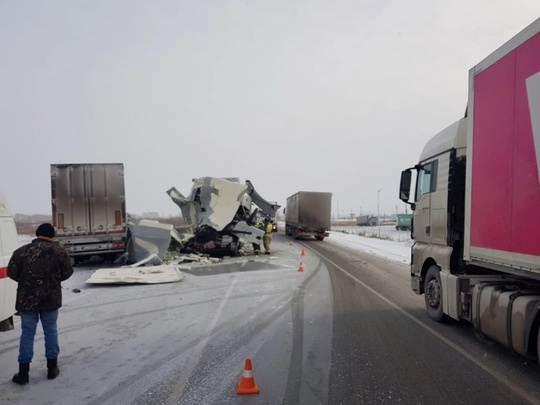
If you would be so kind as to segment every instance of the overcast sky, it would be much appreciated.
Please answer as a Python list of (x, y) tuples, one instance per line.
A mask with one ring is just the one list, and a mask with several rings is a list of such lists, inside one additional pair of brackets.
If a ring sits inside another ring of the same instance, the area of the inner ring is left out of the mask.
[(405, 210), (398, 197), (400, 171), (416, 163), (427, 139), (462, 116), (467, 102), (468, 70), (540, 16), (539, 0), (302, 0), (198, 0), (38, 1), (0, 0), (0, 187), (13, 213), (50, 214), (50, 163), (122, 162), (125, 166), (127, 210), (132, 213), (155, 211), (166, 215), (180, 213), (165, 191), (173, 186), (186, 195), (190, 192), (193, 178), (207, 176), (248, 178), (263, 197), (284, 204), (287, 197), (300, 190), (333, 192), (333, 213), (376, 213), (378, 195), (381, 214)]

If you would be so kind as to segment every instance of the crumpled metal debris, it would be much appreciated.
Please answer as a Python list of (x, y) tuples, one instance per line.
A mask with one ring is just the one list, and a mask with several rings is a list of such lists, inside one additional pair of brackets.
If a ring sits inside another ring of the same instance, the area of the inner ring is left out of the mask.
[(174, 187), (166, 192), (182, 211), (182, 215), (186, 224), (183, 230), (188, 236), (183, 236), (183, 250), (207, 253), (213, 256), (237, 255), (244, 244), (261, 244), (264, 231), (254, 226), (254, 220), (261, 211), (269, 217), (274, 217), (280, 206), (265, 200), (257, 193), (249, 179), (242, 185), (237, 178), (226, 179), (211, 177), (194, 179), (190, 195), (186, 198)]

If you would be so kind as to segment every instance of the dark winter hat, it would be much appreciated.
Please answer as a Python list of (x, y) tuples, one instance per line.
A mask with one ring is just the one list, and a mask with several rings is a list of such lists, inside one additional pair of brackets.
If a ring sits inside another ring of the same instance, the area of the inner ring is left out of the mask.
[(47, 223), (42, 223), (44, 224), (39, 225), (36, 231), (36, 236), (40, 237), (41, 236), (49, 238), (54, 238), (55, 234), (55, 230), (53, 226), (51, 224)]

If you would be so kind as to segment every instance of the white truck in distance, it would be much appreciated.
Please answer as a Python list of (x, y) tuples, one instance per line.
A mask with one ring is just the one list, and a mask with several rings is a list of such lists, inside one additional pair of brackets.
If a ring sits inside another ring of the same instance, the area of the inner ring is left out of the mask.
[(400, 199), (408, 203), (413, 169), (417, 172), (414, 202), (410, 203), (414, 211), (412, 236), (415, 241), (412, 249), (411, 284), (414, 292), (425, 295), (425, 304), (430, 317), (439, 322), (448, 318), (470, 321), (479, 333), (508, 347), (525, 358), (538, 358), (540, 348), (540, 142), (540, 18), (469, 71), (469, 97), (466, 115), (431, 139), (423, 149), (418, 165), (401, 173)]
[(13, 316), (16, 312), (15, 307), (17, 283), (9, 278), (7, 268), (10, 259), (13, 252), (19, 247), (18, 236), (15, 223), (9, 211), (3, 196), (0, 192), (0, 331), (5, 331), (13, 329)]

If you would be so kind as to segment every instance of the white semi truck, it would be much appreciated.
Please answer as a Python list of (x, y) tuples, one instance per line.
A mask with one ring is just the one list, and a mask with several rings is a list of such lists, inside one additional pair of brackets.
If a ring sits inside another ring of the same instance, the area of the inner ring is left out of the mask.
[(13, 329), (13, 316), (16, 312), (15, 307), (17, 283), (8, 277), (8, 264), (13, 252), (19, 247), (18, 236), (15, 223), (9, 211), (4, 198), (0, 193), (0, 331), (5, 331)]
[[(417, 165), (401, 173), (400, 199), (412, 205), (414, 211), (412, 235), (415, 242), (412, 248), (411, 283), (414, 293), (424, 294), (427, 311), (433, 320), (442, 321), (449, 318), (470, 321), (480, 334), (506, 346), (524, 357), (537, 358), (540, 351), (540, 56), (540, 18), (469, 70), (469, 97), (466, 115), (432, 138), (424, 147)], [(416, 174), (415, 194), (409, 203), (413, 170)]]
[(57, 231), (56, 239), (65, 246), (74, 265), (93, 256), (108, 256), (113, 260), (127, 250), (128, 232), (125, 198), (124, 167), (122, 163), (91, 164), (51, 164), (50, 168), (51, 182), (51, 195), (53, 224)]

